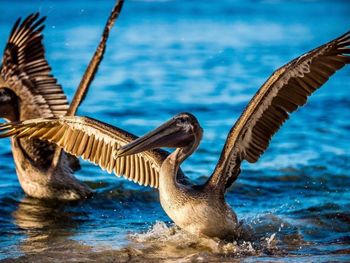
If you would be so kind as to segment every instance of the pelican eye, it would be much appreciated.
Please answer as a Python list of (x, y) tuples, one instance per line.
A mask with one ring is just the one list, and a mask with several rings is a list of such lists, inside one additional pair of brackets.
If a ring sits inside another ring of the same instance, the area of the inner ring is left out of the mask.
[(187, 123), (187, 119), (184, 117), (180, 117), (176, 119), (176, 124), (182, 126)]

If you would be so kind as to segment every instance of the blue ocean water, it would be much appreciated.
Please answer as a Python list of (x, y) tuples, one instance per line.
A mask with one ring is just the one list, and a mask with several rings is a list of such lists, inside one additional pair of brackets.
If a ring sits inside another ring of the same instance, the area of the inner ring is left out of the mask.
[[(191, 238), (173, 226), (159, 204), (157, 191), (143, 188), (104, 172), (85, 161), (76, 176), (96, 190), (96, 194), (91, 200), (70, 204), (49, 204), (26, 198), (17, 181), (8, 138), (0, 141), (0, 259), (30, 261), (34, 260), (63, 262), (69, 259), (80, 262), (89, 260), (106, 261), (154, 261), (163, 259), (200, 262), (242, 260), (247, 262), (262, 261), (350, 261), (350, 151), (350, 96), (350, 66), (339, 72), (311, 97), (307, 105), (295, 113), (273, 139), (268, 150), (256, 164), (244, 164), (240, 177), (225, 197), (244, 224), (248, 234), (236, 243), (224, 244), (216, 241)], [(235, 0), (205, 1), (127, 0), (110, 37), (105, 58), (86, 98), (79, 111), (79, 115), (94, 117), (127, 130), (137, 135), (142, 135), (179, 112), (188, 111), (197, 116), (204, 130), (204, 136), (199, 150), (181, 167), (194, 182), (202, 182), (214, 169), (228, 132), (252, 96), (274, 70), (296, 57), (350, 30), (350, 3), (346, 1), (297, 1), (259, 0), (241, 1)], [(46, 16), (45, 43), (48, 60), (70, 100), (93, 53), (114, 1), (15, 1), (0, 0), (2, 14), (0, 18), (0, 50), (4, 47), (11, 28), (16, 18), (37, 11)]]

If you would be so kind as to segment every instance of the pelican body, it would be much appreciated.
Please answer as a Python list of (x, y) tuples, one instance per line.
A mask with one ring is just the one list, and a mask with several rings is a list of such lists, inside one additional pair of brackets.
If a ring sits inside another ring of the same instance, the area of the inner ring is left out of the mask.
[(161, 165), (159, 175), (159, 193), (161, 206), (167, 214), (177, 225), (191, 233), (197, 235), (202, 234), (208, 236), (223, 238), (231, 237), (236, 237), (239, 232), (239, 226), (236, 215), (225, 201), (224, 192), (219, 189), (212, 188), (208, 185), (192, 185), (179, 182), (178, 173), (179, 168), (182, 162), (186, 160), (197, 148), (202, 138), (203, 131), (196, 118), (191, 113), (181, 113), (152, 132), (119, 149), (116, 154), (117, 158), (142, 152), (142, 151), (164, 147), (176, 148), (176, 150), (168, 156)]
[[(44, 18), (39, 19), (39, 13), (28, 16), (21, 24), (20, 19), (15, 23), (6, 46), (2, 63), (0, 79), (0, 99), (1, 103), (0, 110), (0, 117), (8, 121), (17, 121), (42, 117), (50, 117), (64, 115), (68, 108), (68, 101), (61, 87), (51, 74), (49, 66), (45, 58), (45, 52), (42, 43), (42, 34)], [(59, 164), (54, 169), (50, 166), (57, 146), (38, 140), (11, 138), (12, 152), (19, 182), (25, 193), (31, 197), (67, 200), (74, 200), (89, 196), (92, 192), (88, 187), (73, 177), (73, 171), (79, 168), (79, 163), (76, 158), (65, 153), (60, 157)]]
[[(38, 118), (48, 118), (74, 114), (87, 93), (88, 88), (96, 73), (104, 53), (109, 32), (120, 12), (123, 4), (122, 0), (117, 2), (106, 24), (101, 41), (81, 81), (70, 107), (62, 88), (51, 74), (51, 69), (45, 58), (45, 51), (42, 42), (43, 37), (42, 33), (45, 17), (40, 18), (38, 13), (30, 15), (22, 21), (18, 19), (12, 30), (5, 49), (0, 72), (0, 117), (9, 122), (20, 121)], [(92, 191), (88, 186), (76, 179), (72, 174), (81, 167), (77, 158), (64, 152), (53, 144), (34, 139), (18, 138), (12, 138), (11, 142), (14, 161), (19, 182), (23, 190), (29, 196), (44, 199), (53, 199), (66, 201), (82, 199), (91, 196)]]
[[(319, 88), (338, 70), (350, 63), (350, 32), (341, 36), (297, 58), (275, 71), (257, 92), (228, 134), (222, 153), (212, 174), (203, 185), (190, 185), (179, 167), (197, 148), (202, 138), (203, 131), (195, 117), (189, 113), (180, 113), (159, 127), (140, 138), (120, 129), (87, 117), (66, 117), (30, 120), (16, 123), (9, 123), (0, 126), (0, 137), (14, 136), (18, 138), (27, 138), (38, 139), (54, 143), (73, 155), (82, 157), (106, 170), (145, 186), (149, 185), (159, 189), (161, 205), (170, 218), (180, 227), (193, 234), (222, 238), (231, 238), (240, 235), (240, 228), (235, 214), (225, 200), (225, 193), (240, 174), (242, 161), (256, 162), (267, 148), (272, 137), (295, 110), (306, 103), (308, 97)], [(171, 155), (158, 149), (162, 147), (175, 148)]]
[[(169, 217), (173, 220), (175, 224), (193, 234), (198, 235), (202, 234), (210, 237), (229, 238), (237, 237), (239, 234), (239, 226), (236, 215), (230, 207), (226, 203), (223, 195), (215, 191), (212, 191), (204, 186), (194, 186), (178, 183), (176, 174), (180, 164), (189, 156), (183, 150), (183, 148), (179, 148), (167, 157), (160, 168), (159, 189), (160, 202), (162, 207)], [(186, 114), (182, 114), (184, 117)]]

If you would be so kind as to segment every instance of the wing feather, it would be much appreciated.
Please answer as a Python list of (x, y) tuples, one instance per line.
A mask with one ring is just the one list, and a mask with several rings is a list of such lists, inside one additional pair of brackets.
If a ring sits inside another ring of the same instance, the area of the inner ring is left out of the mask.
[(67, 117), (27, 120), (22, 122), (12, 123), (8, 123), (0, 125), (0, 138), (11, 136), (13, 135), (18, 138), (27, 138), (43, 140), (57, 145), (67, 152), (78, 157), (81, 157), (99, 166), (111, 174), (112, 170), (117, 176), (122, 176), (141, 185), (158, 188), (159, 182), (159, 171), (162, 163), (168, 154), (164, 151), (160, 150), (149, 151), (135, 155), (115, 159), (113, 155), (116, 149), (136, 139), (134, 135), (93, 119), (85, 117)]
[(103, 34), (98, 46), (90, 62), (78, 87), (67, 113), (68, 116), (74, 116), (79, 106), (85, 98), (88, 91), (89, 87), (95, 76), (98, 70), (98, 68), (103, 58), (106, 48), (107, 39), (108, 39), (110, 31), (121, 12), (125, 0), (118, 0), (113, 8), (104, 28)]
[[(45, 17), (39, 18), (39, 13), (30, 15), (21, 22), (21, 18), (17, 20), (12, 30), (4, 51), (1, 70), (1, 74), (12, 90), (21, 98), (22, 102), (27, 104), (27, 106), (37, 109), (35, 117), (48, 117), (64, 115), (68, 108), (68, 101), (61, 87), (51, 73), (51, 69), (45, 57), (45, 50), (42, 42), (43, 38), (42, 31), (44, 28), (43, 22), (45, 21)], [(30, 114), (28, 112), (23, 114)]]
[[(88, 66), (84, 73), (84, 74), (74, 95), (73, 99), (66, 113), (66, 116), (74, 116), (78, 108), (85, 98), (88, 92), (90, 86), (98, 70), (99, 66), (102, 61), (106, 48), (108, 38), (111, 30), (121, 11), (124, 1), (125, 0), (117, 0), (107, 21), (105, 25), (101, 39), (97, 47), (93, 56), (90, 61)], [(58, 148), (55, 153), (55, 156), (52, 162), (52, 167), (55, 167), (60, 159), (61, 153), (60, 149)]]
[(272, 137), (289, 117), (289, 114), (295, 111), (298, 107), (302, 106), (307, 102), (307, 98), (316, 90), (322, 86), (334, 73), (345, 65), (350, 63), (350, 31), (342, 36), (297, 58), (275, 71), (259, 90), (250, 102), (236, 123), (232, 128), (227, 138), (225, 145), (218, 163), (212, 175), (208, 181), (207, 186), (219, 189), (224, 189), (230, 186), (235, 180), (240, 172), (240, 165), (243, 160), (253, 163), (257, 161), (267, 148)]

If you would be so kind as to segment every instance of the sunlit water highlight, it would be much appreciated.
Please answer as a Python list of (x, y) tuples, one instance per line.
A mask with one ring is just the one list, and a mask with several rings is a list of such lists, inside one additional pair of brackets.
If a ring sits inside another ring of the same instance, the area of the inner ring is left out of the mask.
[[(145, 189), (107, 174), (85, 162), (77, 176), (95, 189), (96, 194), (92, 199), (71, 204), (45, 203), (25, 197), (17, 181), (8, 140), (0, 140), (0, 260), (11, 261), (59, 262), (95, 260), (101, 262), (145, 261), (212, 262), (253, 261), (350, 261), (350, 197), (349, 193), (350, 177), (350, 131), (349, 66), (336, 75), (312, 97), (307, 105), (292, 116), (273, 140), (269, 149), (259, 162), (253, 165), (244, 164), (242, 175), (227, 194), (227, 200), (237, 213), (243, 224), (243, 235), (238, 241), (230, 242), (194, 237), (173, 226), (159, 205), (158, 193), (150, 189)], [(80, 109), (79, 114), (94, 117), (141, 135), (181, 111), (189, 111), (196, 115), (205, 131), (200, 149), (183, 165), (183, 169), (194, 182), (203, 182), (215, 166), (228, 131), (256, 90), (275, 69), (297, 56), (349, 30), (350, 20), (350, 4), (346, 1), (165, 1), (141, 1), (126, 1), (124, 10), (111, 36), (104, 62), (86, 100)], [(53, 1), (5, 1), (0, 2), (3, 12), (0, 18), (1, 49), (3, 48), (11, 27), (16, 18), (38, 10), (48, 17), (45, 33), (45, 43), (49, 61), (70, 99), (99, 38), (100, 33), (114, 1)]]

